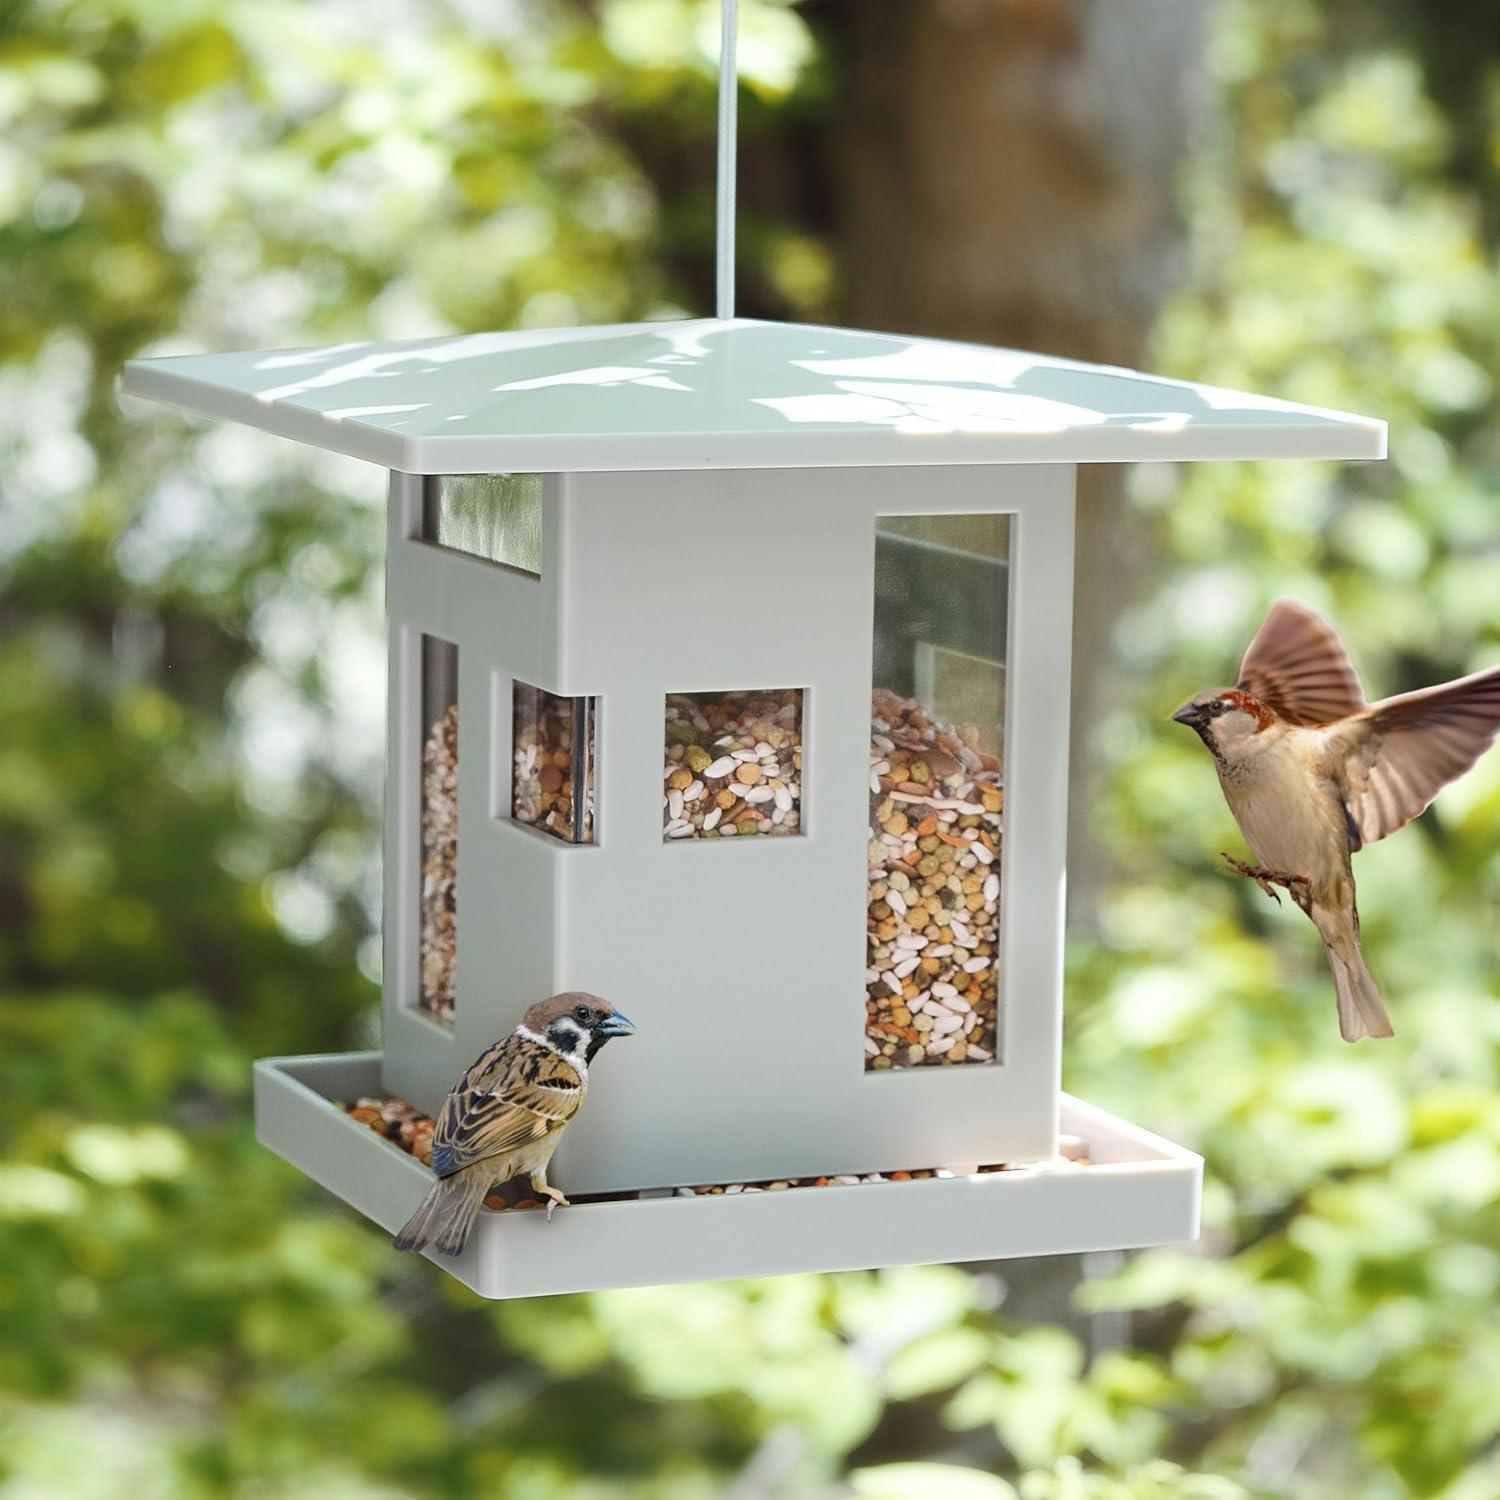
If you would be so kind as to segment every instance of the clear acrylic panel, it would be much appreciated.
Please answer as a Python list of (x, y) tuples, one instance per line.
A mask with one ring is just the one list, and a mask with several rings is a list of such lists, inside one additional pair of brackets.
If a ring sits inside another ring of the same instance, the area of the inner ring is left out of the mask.
[(591, 844), (594, 837), (594, 699), (587, 697), (563, 697), (518, 681), (513, 689), (513, 771), (512, 816), (516, 820), (571, 844)]
[(543, 480), (541, 474), (439, 475), (430, 481), (423, 516), (423, 538), (438, 545), (539, 576), (542, 564), (542, 508)]
[(779, 836), (799, 833), (802, 825), (802, 688), (671, 694), (666, 700), (663, 805), (663, 838), (673, 842), (709, 838)]
[(421, 1009), (441, 1019), (452, 1020), (455, 1003), (457, 856), (458, 846), (458, 648), (447, 641), (424, 635), (421, 644), (421, 693), (422, 729), (420, 806), (419, 969), (418, 999)]
[(871, 735), (865, 1058), (867, 1070), (986, 1063), (996, 1059), (999, 1032), (1004, 709), (1010, 517), (947, 515), (883, 518), (877, 526)]

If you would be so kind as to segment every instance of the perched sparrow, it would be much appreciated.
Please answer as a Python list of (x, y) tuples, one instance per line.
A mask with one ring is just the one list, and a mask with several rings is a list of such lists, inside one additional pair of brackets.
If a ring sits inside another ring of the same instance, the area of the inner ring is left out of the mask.
[(484, 1197), (493, 1188), (519, 1175), (527, 1175), (534, 1190), (548, 1199), (548, 1213), (568, 1199), (546, 1181), (546, 1167), (568, 1123), (577, 1112), (586, 1093), (589, 1064), (609, 1038), (634, 1034), (635, 1027), (608, 1002), (590, 994), (562, 993), (532, 1005), (515, 1031), (482, 1054), (450, 1091), (439, 1114), (434, 1134), (431, 1164), (438, 1181), (394, 1239), (397, 1250), (421, 1250), (430, 1244), (447, 1254), (458, 1254), (464, 1247)]
[(1237, 687), (1198, 694), (1172, 717), (1194, 729), (1213, 755), (1226, 801), (1260, 864), (1256, 867), (1227, 858), (1233, 870), (1254, 879), (1272, 896), (1281, 884), (1318, 928), (1325, 944), (1335, 984), (1341, 1034), (1346, 1041), (1394, 1034), (1379, 992), (1362, 958), (1350, 854), (1398, 830), (1424, 810), (1443, 786), (1468, 770), (1500, 731), (1500, 668), (1368, 705), (1346, 651), (1333, 629), (1315, 614), (1285, 599), (1275, 604), (1244, 656)]

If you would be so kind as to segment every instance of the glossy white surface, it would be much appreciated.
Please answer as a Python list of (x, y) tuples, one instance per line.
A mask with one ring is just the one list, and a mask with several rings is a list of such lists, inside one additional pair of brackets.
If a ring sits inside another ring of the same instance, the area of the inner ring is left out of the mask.
[(409, 473), (518, 472), (906, 464), (1382, 457), (1386, 426), (1371, 419), (1113, 368), (961, 343), (802, 325), (707, 319), (465, 335), (391, 343), (354, 343), (314, 349), (133, 360), (122, 377), (123, 392), (242, 423)]
[[(458, 1258), (427, 1252), (429, 1259), (486, 1298), (510, 1298), (650, 1284), (1143, 1247), (1197, 1237), (1202, 1165), (1200, 1157), (1079, 1100), (1061, 1096), (1062, 1129), (1087, 1141), (1093, 1166), (1048, 1162), (1000, 1173), (976, 1174), (963, 1165), (948, 1178), (816, 1187), (730, 1196), (647, 1196), (575, 1203), (548, 1220), (539, 1212), (483, 1212), (469, 1244)], [(389, 1232), (401, 1225), (434, 1181), (426, 1167), (352, 1118), (337, 1103), (380, 1091), (380, 1053), (265, 1059), (254, 1067), (257, 1139)], [(574, 1193), (572, 1180), (555, 1170), (551, 1180)]]

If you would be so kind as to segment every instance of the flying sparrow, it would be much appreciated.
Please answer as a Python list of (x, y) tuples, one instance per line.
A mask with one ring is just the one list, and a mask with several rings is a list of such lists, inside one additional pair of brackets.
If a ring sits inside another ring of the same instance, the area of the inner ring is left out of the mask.
[(1283, 885), (1323, 938), (1335, 985), (1341, 1034), (1346, 1041), (1392, 1035), (1394, 1031), (1360, 949), (1351, 853), (1398, 830), (1425, 809), (1442, 787), (1468, 770), (1500, 732), (1500, 668), (1368, 705), (1342, 642), (1325, 620), (1293, 602), (1276, 602), (1244, 656), (1237, 687), (1197, 694), (1172, 717), (1194, 729), (1212, 753), (1226, 801), (1260, 865), (1254, 867), (1226, 857), (1233, 871), (1248, 876), (1279, 901), (1274, 886)]
[(635, 1026), (605, 999), (570, 991), (532, 1005), (513, 1032), (483, 1053), (451, 1089), (439, 1114), (434, 1132), (431, 1166), (438, 1179), (424, 1201), (394, 1238), (397, 1250), (420, 1250), (430, 1245), (452, 1256), (462, 1251), (487, 1192), (512, 1178), (526, 1174), (534, 1191), (548, 1199), (548, 1216), (568, 1199), (546, 1181), (546, 1167), (569, 1121), (577, 1112), (586, 1094), (589, 1064), (609, 1038), (634, 1034)]

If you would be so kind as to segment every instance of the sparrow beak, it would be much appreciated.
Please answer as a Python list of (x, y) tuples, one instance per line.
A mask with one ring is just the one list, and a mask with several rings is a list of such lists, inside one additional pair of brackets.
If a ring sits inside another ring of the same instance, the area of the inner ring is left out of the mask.
[(599, 1028), (600, 1034), (606, 1037), (623, 1037), (635, 1034), (637, 1029), (631, 1021), (621, 1013), (616, 1011), (604, 1020)]
[(1172, 720), (1196, 729), (1203, 723), (1204, 717), (1201, 708), (1192, 702), (1189, 702), (1172, 715)]

